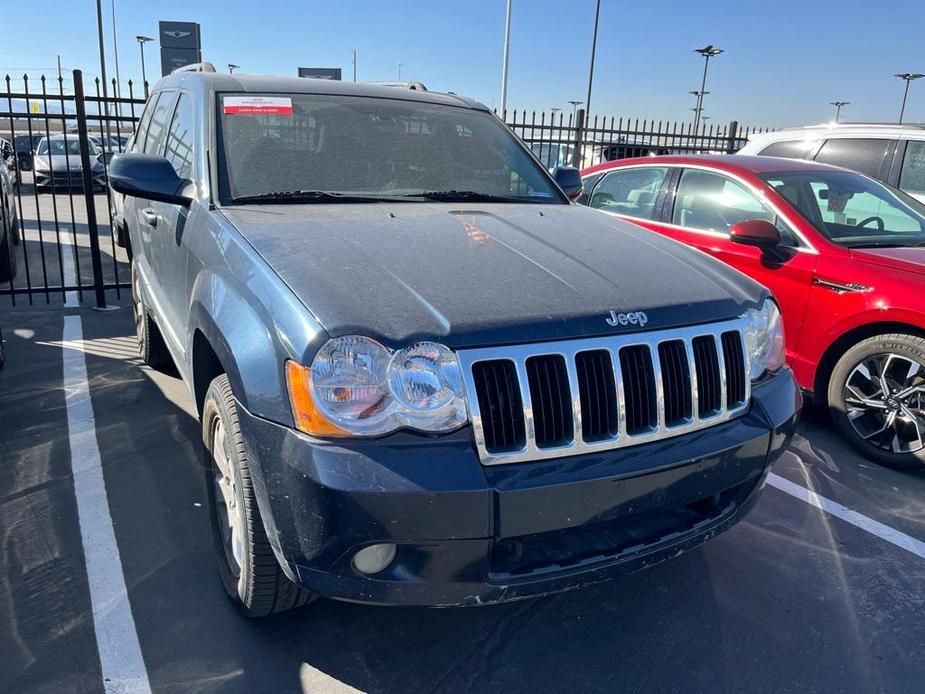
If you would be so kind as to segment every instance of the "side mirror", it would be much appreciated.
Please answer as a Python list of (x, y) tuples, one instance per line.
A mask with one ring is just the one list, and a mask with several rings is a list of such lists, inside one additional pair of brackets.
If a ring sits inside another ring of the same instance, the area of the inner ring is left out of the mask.
[(109, 169), (109, 182), (113, 190), (124, 195), (184, 206), (189, 206), (193, 198), (191, 181), (180, 178), (168, 160), (159, 155), (133, 154), (118, 154), (112, 157)]
[(580, 172), (577, 168), (566, 166), (556, 166), (552, 173), (555, 180), (569, 198), (573, 200), (580, 196), (582, 189), (582, 184)]
[(780, 234), (776, 226), (767, 220), (759, 219), (753, 219), (734, 225), (730, 230), (730, 239), (734, 242), (766, 249), (779, 245), (781, 241)]

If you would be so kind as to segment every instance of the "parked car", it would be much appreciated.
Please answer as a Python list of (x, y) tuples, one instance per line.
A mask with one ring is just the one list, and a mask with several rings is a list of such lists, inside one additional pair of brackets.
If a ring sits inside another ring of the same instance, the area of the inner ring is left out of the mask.
[(317, 595), (372, 604), (471, 605), (519, 599), (577, 587), (677, 555), (740, 520), (757, 498), (769, 467), (793, 433), (801, 398), (785, 359), (779, 312), (765, 288), (709, 257), (569, 202), (580, 181), (576, 169), (558, 169), (552, 177), (486, 107), (460, 96), (350, 83), (184, 71), (164, 78), (154, 88), (132, 152), (112, 158), (110, 185), (122, 195), (132, 250), (133, 295), (140, 354), (151, 367), (174, 361), (199, 409), (206, 452), (213, 531), (225, 590), (253, 617), (299, 605)]
[(786, 129), (752, 136), (749, 141), (738, 153), (745, 155), (762, 155), (812, 160), (855, 170), (898, 188), (925, 203), (925, 124), (830, 124)]
[[(80, 142), (77, 136), (53, 135), (41, 139), (37, 147), (33, 164), (36, 189), (49, 190), (53, 185), (56, 190), (66, 190), (70, 188), (83, 186), (83, 181)], [(106, 182), (105, 168), (102, 161), (102, 152), (92, 140), (88, 141), (92, 179), (95, 189), (105, 188)]]
[[(587, 168), (595, 164), (627, 158), (651, 156), (660, 156), (670, 154), (670, 150), (666, 147), (653, 144), (644, 139), (627, 139), (624, 135), (619, 137), (605, 140), (601, 139), (588, 143), (583, 149), (582, 159), (580, 163), (583, 168)], [(558, 166), (566, 166), (571, 164), (575, 145), (561, 142), (535, 141), (526, 138), (530, 148), (547, 169), (551, 170)]]
[(32, 169), (32, 164), (35, 150), (43, 136), (38, 134), (28, 135), (29, 134), (13, 135), (13, 142), (17, 163), (18, 171), (28, 171)]
[(10, 280), (15, 276), (17, 268), (17, 257), (13, 246), (21, 242), (21, 234), (19, 218), (17, 212), (15, 184), (15, 177), (9, 170), (4, 160), (0, 159), (0, 282)]
[(801, 387), (830, 408), (836, 427), (860, 452), (885, 465), (898, 468), (920, 468), (925, 461), (925, 250), (925, 207), (910, 196), (863, 175), (835, 167), (796, 160), (736, 155), (624, 160), (583, 171), (584, 190), (580, 201), (695, 247), (728, 263), (771, 289), (782, 310), (788, 342), (788, 360)]
[(19, 180), (19, 173), (16, 160), (15, 151), (12, 142), (5, 139), (0, 138), (0, 161), (4, 165), (14, 181), (18, 186)]

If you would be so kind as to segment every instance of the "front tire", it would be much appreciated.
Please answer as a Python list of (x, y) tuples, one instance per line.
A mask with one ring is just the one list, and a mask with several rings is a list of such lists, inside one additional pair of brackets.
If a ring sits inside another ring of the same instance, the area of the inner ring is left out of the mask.
[(831, 415), (838, 430), (860, 453), (884, 466), (901, 470), (925, 469), (925, 338), (897, 333), (880, 335), (863, 340), (848, 350), (837, 363), (829, 380), (828, 399)]
[(282, 570), (268, 540), (253, 488), (250, 466), (238, 420), (236, 404), (227, 376), (223, 374), (214, 379), (208, 389), (203, 407), (202, 422), (203, 440), (208, 461), (207, 468), (210, 515), (221, 580), (227, 593), (249, 617), (260, 617), (305, 605), (315, 597), (289, 580)]

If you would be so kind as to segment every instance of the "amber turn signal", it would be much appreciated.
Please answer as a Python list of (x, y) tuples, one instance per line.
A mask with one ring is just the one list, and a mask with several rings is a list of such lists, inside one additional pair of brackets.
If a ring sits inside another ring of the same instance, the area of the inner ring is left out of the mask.
[(296, 427), (307, 434), (318, 436), (351, 436), (350, 432), (344, 430), (331, 423), (318, 408), (311, 395), (311, 369), (289, 359), (286, 363), (286, 374), (291, 406)]

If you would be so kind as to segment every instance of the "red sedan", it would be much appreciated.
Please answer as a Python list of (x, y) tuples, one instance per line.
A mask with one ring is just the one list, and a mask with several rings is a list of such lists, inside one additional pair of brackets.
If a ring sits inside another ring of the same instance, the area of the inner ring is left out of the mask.
[(730, 156), (670, 156), (610, 162), (582, 171), (583, 190), (579, 201), (690, 245), (722, 260), (772, 289), (783, 314), (789, 362), (801, 387), (829, 406), (836, 426), (854, 446), (876, 461), (898, 469), (925, 466), (925, 206), (901, 192), (856, 173), (816, 163), (768, 157)]

